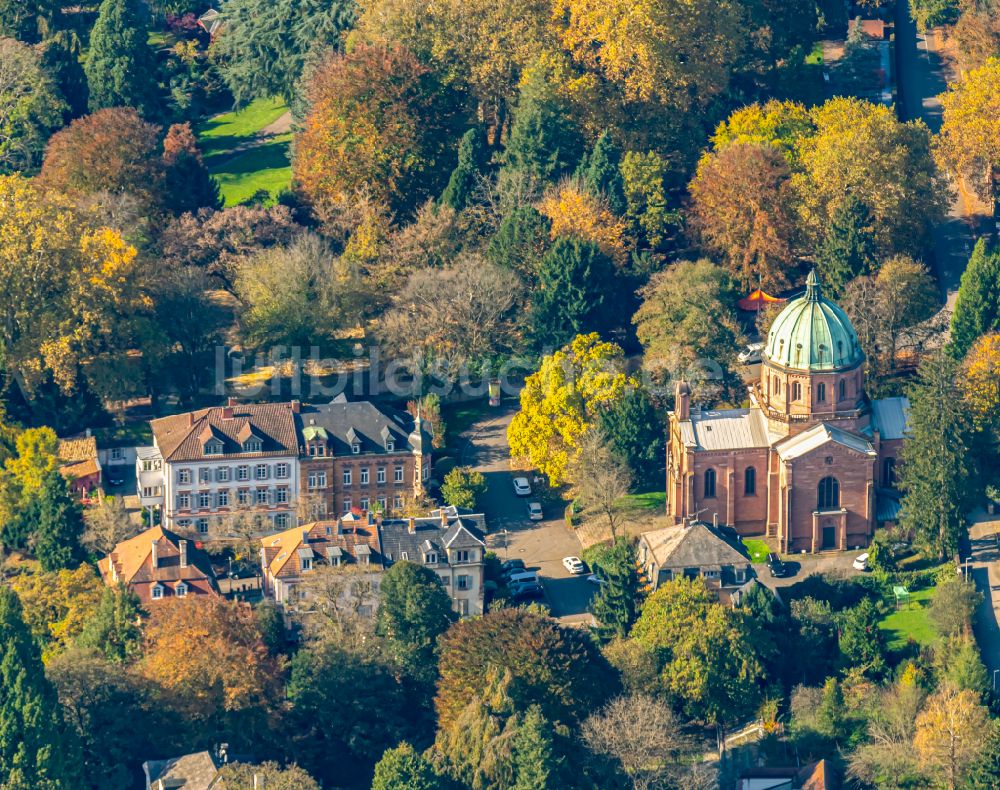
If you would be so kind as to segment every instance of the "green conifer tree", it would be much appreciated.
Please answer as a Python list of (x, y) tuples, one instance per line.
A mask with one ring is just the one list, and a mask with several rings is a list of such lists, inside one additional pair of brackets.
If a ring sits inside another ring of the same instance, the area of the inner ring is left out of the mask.
[(148, 33), (144, 9), (139, 0), (102, 0), (98, 16), (91, 33), (89, 50), (85, 68), (89, 89), (88, 105), (91, 111), (112, 107), (131, 107), (147, 118), (156, 114), (156, 93), (155, 64), (147, 41)]
[(41, 48), (41, 64), (58, 88), (69, 109), (67, 121), (86, 114), (88, 107), (88, 89), (87, 80), (81, 61), (82, 45), (76, 32), (71, 30), (62, 30), (44, 41)]
[(966, 268), (962, 275), (951, 322), (951, 334), (948, 349), (950, 354), (958, 359), (963, 358), (977, 339), (986, 333), (1000, 329), (1000, 249), (989, 246), (984, 238), (980, 238), (976, 244)]
[(138, 624), (142, 612), (139, 598), (121, 584), (116, 587), (109, 587), (104, 590), (100, 601), (93, 615), (85, 625), (78, 639), (80, 646), (94, 649), (104, 654), (106, 658), (117, 663), (126, 663), (141, 652), (142, 632)]
[(64, 726), (60, 705), (55, 691), (45, 676), (37, 646), (23, 620), (21, 606), (16, 594), (8, 587), (0, 587), (0, 787), (16, 790), (62, 790), (79, 786), (76, 768), (78, 757), (77, 741)]
[(541, 69), (535, 69), (530, 74), (521, 89), (503, 159), (502, 177), (519, 172), (527, 176), (536, 186), (550, 182), (567, 173), (578, 164), (582, 153), (582, 138), (572, 119), (569, 109), (550, 83)]
[(436, 775), (431, 764), (408, 743), (404, 742), (395, 748), (387, 750), (375, 767), (372, 790), (438, 790), (447, 786), (445, 781)]
[(635, 549), (627, 538), (619, 537), (607, 551), (600, 567), (595, 569), (604, 582), (592, 599), (591, 610), (598, 624), (595, 630), (601, 641), (627, 636), (638, 616), (640, 601), (639, 581), (637, 573)]
[(531, 309), (531, 328), (534, 341), (540, 346), (561, 347), (578, 335), (593, 332), (605, 332), (613, 326), (619, 318), (613, 304), (616, 275), (614, 264), (593, 242), (574, 237), (559, 237), (541, 260), (538, 287)]
[(486, 147), (484, 134), (478, 126), (466, 131), (460, 141), (458, 151), (458, 162), (441, 197), (441, 203), (459, 211), (465, 208), (471, 198), (476, 182), (476, 176), (484, 166), (486, 157)]
[(923, 361), (918, 371), (918, 380), (910, 390), (909, 436), (901, 451), (900, 488), (903, 492), (900, 525), (914, 534), (918, 542), (944, 559), (957, 551), (959, 539), (965, 528), (965, 517), (971, 503), (974, 472), (969, 453), (971, 430), (970, 418), (955, 380), (958, 364), (942, 352)]
[(624, 192), (624, 184), (620, 169), (622, 158), (621, 152), (608, 131), (604, 131), (597, 139), (591, 151), (585, 155), (576, 171), (577, 177), (581, 178), (588, 191), (595, 196), (603, 196), (614, 213), (623, 217), (627, 209), (627, 204)]
[(40, 20), (45, 18), (49, 9), (49, 3), (44, 0), (0, 0), (0, 38), (13, 38), (29, 44), (37, 43), (40, 36)]
[(551, 222), (531, 205), (519, 205), (504, 218), (500, 226), (488, 245), (487, 256), (492, 262), (509, 268), (533, 279), (537, 274), (540, 260), (549, 246)]
[(609, 442), (611, 450), (628, 465), (638, 486), (642, 489), (659, 483), (665, 457), (664, 424), (657, 414), (645, 389), (635, 388), (628, 390), (622, 398), (616, 400), (600, 416), (601, 427)]
[(533, 705), (526, 712), (513, 738), (512, 748), (515, 779), (512, 790), (554, 790), (565, 786), (559, 779), (559, 758), (556, 753), (551, 724), (545, 718), (537, 705)]
[(836, 742), (842, 741), (846, 732), (846, 723), (847, 711), (842, 689), (836, 677), (826, 679), (817, 716), (817, 723), (822, 734)]
[(173, 124), (169, 129), (163, 144), (164, 148), (163, 161), (165, 178), (164, 185), (165, 207), (177, 216), (186, 212), (194, 213), (204, 207), (215, 209), (221, 208), (222, 203), (218, 185), (205, 166), (193, 132), (189, 124)]
[(37, 526), (34, 538), (34, 553), (44, 571), (49, 572), (76, 567), (83, 557), (79, 542), (84, 527), (79, 505), (72, 499), (66, 480), (57, 469), (48, 473), (38, 494), (39, 505)]
[(835, 210), (825, 236), (817, 252), (817, 266), (825, 288), (833, 294), (840, 294), (847, 282), (857, 276), (871, 273), (875, 264), (876, 246), (872, 223), (872, 215), (867, 206), (851, 194)]

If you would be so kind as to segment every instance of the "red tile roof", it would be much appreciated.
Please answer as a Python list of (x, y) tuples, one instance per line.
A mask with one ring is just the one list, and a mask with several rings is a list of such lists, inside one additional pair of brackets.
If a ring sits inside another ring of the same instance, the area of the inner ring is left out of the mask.
[[(223, 453), (208, 458), (244, 458), (250, 455), (261, 457), (298, 454), (298, 444), (292, 405), (288, 403), (261, 403), (209, 408), (152, 420), (151, 425), (157, 446), (166, 462), (201, 460), (205, 458), (204, 442), (212, 437), (223, 441)], [(250, 454), (241, 452), (241, 443), (252, 433), (263, 440), (262, 452)]]

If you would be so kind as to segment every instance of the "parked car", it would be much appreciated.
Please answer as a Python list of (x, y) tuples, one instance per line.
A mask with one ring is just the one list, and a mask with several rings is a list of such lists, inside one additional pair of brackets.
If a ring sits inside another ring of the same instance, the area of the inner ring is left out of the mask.
[(764, 342), (755, 342), (747, 345), (745, 349), (738, 354), (738, 359), (741, 364), (755, 364), (761, 362), (761, 353), (764, 347)]
[(544, 518), (542, 508), (540, 502), (529, 502), (527, 508), (529, 520), (535, 521), (539, 521)]
[(869, 554), (866, 552), (855, 558), (852, 565), (855, 570), (862, 571), (868, 571), (868, 566)]
[(788, 569), (785, 563), (782, 561), (777, 553), (772, 552), (767, 555), (766, 562), (771, 576), (773, 577), (780, 578), (788, 575)]
[(590, 574), (587, 578), (588, 582), (599, 586), (603, 585), (608, 582), (596, 574)]
[(516, 600), (523, 600), (541, 598), (544, 596), (544, 590), (540, 583), (536, 582), (529, 582), (521, 585), (517, 585), (511, 589), (512, 597)]
[(524, 477), (517, 477), (513, 479), (513, 485), (514, 491), (517, 496), (530, 496), (532, 492), (528, 479)]
[(537, 583), (537, 572), (533, 571), (526, 571), (522, 569), (519, 571), (513, 572), (508, 576), (507, 581), (509, 587), (513, 587), (527, 583)]
[(563, 558), (562, 563), (568, 572), (575, 575), (585, 573), (586, 571), (586, 566), (581, 559), (575, 556), (571, 556)]
[(124, 478), (119, 475), (109, 475), (108, 481), (111, 486), (118, 487), (124, 485)]
[(525, 563), (523, 559), (517, 558), (509, 559), (501, 564), (501, 573), (505, 575), (515, 572), (515, 569), (522, 570), (525, 568)]

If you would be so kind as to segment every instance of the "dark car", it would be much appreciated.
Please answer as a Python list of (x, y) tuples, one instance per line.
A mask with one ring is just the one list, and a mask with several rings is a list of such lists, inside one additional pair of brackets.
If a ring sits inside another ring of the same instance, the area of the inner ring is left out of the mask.
[(524, 560), (519, 558), (509, 559), (501, 564), (501, 573), (507, 575), (513, 571), (519, 570), (523, 570), (525, 566)]
[(771, 576), (780, 578), (786, 576), (788, 573), (788, 569), (785, 563), (780, 558), (778, 554), (772, 552), (767, 555), (766, 562)]
[(511, 590), (514, 600), (525, 600), (542, 598), (544, 594), (542, 586), (537, 582), (530, 582), (521, 585), (517, 585)]

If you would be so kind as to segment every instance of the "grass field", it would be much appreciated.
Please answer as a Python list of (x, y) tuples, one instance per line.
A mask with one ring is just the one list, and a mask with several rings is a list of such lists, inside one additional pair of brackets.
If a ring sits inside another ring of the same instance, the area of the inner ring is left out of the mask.
[(900, 649), (906, 646), (911, 638), (922, 647), (932, 644), (936, 640), (938, 635), (928, 616), (928, 609), (934, 588), (928, 588), (910, 593), (910, 603), (901, 605), (899, 611), (893, 611), (880, 622), (879, 626), (886, 634), (890, 649)]
[(649, 511), (651, 515), (664, 514), (666, 505), (666, 491), (653, 491), (642, 493), (630, 494), (622, 498), (621, 502), (622, 508), (631, 511)]
[(765, 541), (757, 539), (743, 539), (742, 543), (749, 554), (753, 563), (761, 563), (765, 562), (767, 555), (771, 550)]
[(261, 137), (260, 132), (283, 116), (288, 110), (280, 99), (256, 100), (241, 110), (214, 116), (199, 126), (198, 136), (207, 167), (219, 183), (226, 206), (235, 205), (246, 200), (259, 191), (266, 191), (274, 197), (289, 186), (291, 179), (289, 152), (291, 132)]

